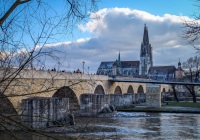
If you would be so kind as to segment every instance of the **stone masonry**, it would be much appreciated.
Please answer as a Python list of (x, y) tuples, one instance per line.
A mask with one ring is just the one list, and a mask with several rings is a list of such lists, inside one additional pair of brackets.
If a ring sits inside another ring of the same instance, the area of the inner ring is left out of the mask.
[(161, 107), (161, 98), (160, 89), (160, 85), (153, 84), (149, 84), (147, 85), (146, 86), (146, 90), (147, 88), (146, 93), (146, 107), (153, 108), (157, 108)]
[(114, 106), (115, 108), (129, 106), (133, 105), (134, 101), (134, 94), (129, 94), (119, 95), (109, 94), (105, 95), (99, 94), (82, 94), (80, 100), (80, 115), (83, 116), (94, 116), (101, 112), (104, 108), (109, 108), (109, 106)]
[(128, 106), (133, 105), (134, 101), (135, 103), (135, 98), (134, 94), (125, 94), (121, 95), (111, 94), (109, 95), (110, 97), (110, 104), (114, 106), (116, 108), (120, 107), (124, 107)]
[(46, 127), (57, 124), (62, 121), (63, 122), (69, 122), (70, 120), (68, 110), (69, 112), (69, 99), (67, 98), (58, 98), (40, 97), (34, 97), (32, 98), (23, 99), (22, 102), (22, 122), (26, 125), (33, 128), (39, 128)]
[(102, 111), (101, 110), (109, 105), (110, 101), (109, 96), (100, 94), (82, 94), (80, 97), (80, 115), (83, 116), (94, 116), (98, 113)]

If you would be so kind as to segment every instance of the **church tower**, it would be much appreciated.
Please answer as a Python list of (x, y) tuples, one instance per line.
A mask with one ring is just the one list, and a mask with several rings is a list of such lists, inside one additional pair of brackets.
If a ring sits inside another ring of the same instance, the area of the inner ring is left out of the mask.
[(138, 74), (143, 75), (147, 75), (148, 73), (149, 68), (152, 66), (153, 66), (152, 55), (152, 49), (151, 44), (149, 44), (148, 28), (147, 27), (145, 23), (144, 29), (143, 40), (141, 44), (140, 57), (140, 73)]

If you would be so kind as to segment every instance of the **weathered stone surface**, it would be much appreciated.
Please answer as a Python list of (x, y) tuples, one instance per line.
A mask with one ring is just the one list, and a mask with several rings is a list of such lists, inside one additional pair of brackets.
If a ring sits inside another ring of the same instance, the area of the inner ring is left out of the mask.
[(109, 94), (110, 98), (110, 104), (114, 106), (115, 108), (120, 107), (129, 106), (133, 104), (135, 100), (135, 98), (134, 94), (127, 94), (119, 95), (113, 94)]
[(94, 116), (98, 113), (102, 111), (102, 109), (108, 106), (109, 106), (110, 101), (109, 96), (100, 94), (82, 94), (80, 97), (80, 115), (83, 116)]
[(153, 108), (157, 108), (161, 107), (161, 98), (160, 89), (160, 85), (150, 84), (148, 84), (146, 88), (147, 89), (146, 98), (146, 107)]
[(146, 94), (144, 93), (135, 93), (135, 99), (134, 103), (136, 104), (140, 103), (144, 103), (146, 100)]
[(97, 94), (82, 94), (80, 100), (80, 115), (83, 116), (94, 116), (98, 114), (99, 113), (110, 113), (115, 111), (115, 108), (120, 107), (130, 106), (133, 105), (134, 101), (134, 94), (127, 94), (121, 95), (111, 94), (107, 95)]
[(99, 113), (111, 113), (115, 111), (115, 110), (114, 106), (110, 105), (107, 106), (100, 111)]
[(70, 117), (68, 112), (69, 110), (69, 99), (67, 98), (58, 98), (38, 97), (33, 97), (35, 98), (30, 98), (22, 100), (22, 121), (27, 125), (33, 128), (39, 128), (46, 127), (54, 125), (62, 125), (73, 124), (74, 119), (72, 118), (74, 117)]

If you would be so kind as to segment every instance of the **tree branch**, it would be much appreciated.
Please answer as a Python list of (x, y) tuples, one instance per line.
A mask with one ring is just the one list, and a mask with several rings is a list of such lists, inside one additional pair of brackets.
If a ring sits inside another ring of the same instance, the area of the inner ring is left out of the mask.
[(26, 0), (20, 1), (22, 0), (16, 0), (14, 4), (13, 2), (13, 4), (9, 9), (0, 20), (0, 25), (1, 27), (3, 23), (13, 11), (17, 6), (28, 2), (31, 0)]

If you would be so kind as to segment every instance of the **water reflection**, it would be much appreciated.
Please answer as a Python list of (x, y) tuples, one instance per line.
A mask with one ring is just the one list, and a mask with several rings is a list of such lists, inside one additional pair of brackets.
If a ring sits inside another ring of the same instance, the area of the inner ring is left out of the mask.
[[(85, 132), (81, 133), (68, 133), (64, 134), (65, 139), (66, 135), (71, 136), (75, 138), (79, 137), (81, 139), (131, 139), (129, 140), (136, 139), (200, 139), (200, 114), (185, 114), (165, 113), (118, 113), (113, 117), (107, 117), (91, 118), (87, 117), (83, 118), (77, 118), (76, 123), (80, 125), (89, 125), (93, 127), (101, 127), (105, 129), (97, 129), (89, 132)], [(42, 137), (32, 136), (31, 139), (35, 140), (51, 140), (50, 138)], [(0, 134), (0, 139), (8, 139), (5, 134)]]

